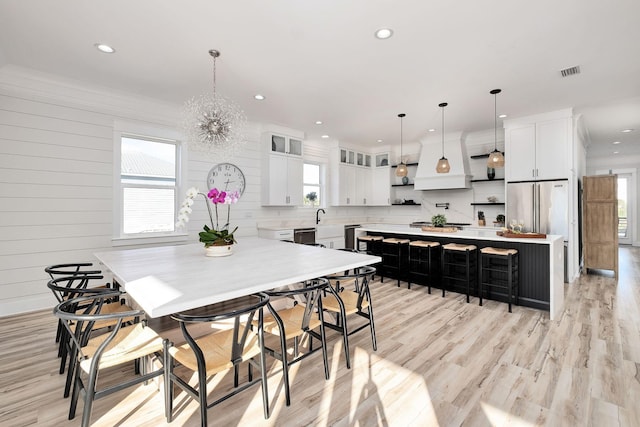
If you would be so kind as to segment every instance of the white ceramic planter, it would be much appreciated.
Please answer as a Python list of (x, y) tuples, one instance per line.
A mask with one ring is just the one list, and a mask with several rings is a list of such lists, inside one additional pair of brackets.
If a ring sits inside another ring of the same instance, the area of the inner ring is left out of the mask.
[(223, 245), (221, 246), (213, 246), (205, 247), (205, 255), (211, 257), (217, 257), (228, 256), (233, 253), (233, 245)]

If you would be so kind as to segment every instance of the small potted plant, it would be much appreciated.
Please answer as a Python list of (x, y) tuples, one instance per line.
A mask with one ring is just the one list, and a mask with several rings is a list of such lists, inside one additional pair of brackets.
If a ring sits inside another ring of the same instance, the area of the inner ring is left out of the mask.
[(505, 215), (503, 214), (499, 214), (496, 216), (496, 220), (494, 222), (494, 226), (499, 227), (504, 227), (505, 223)]
[(432, 225), (436, 227), (442, 227), (446, 224), (446, 220), (447, 221), (445, 216), (441, 214), (436, 214), (438, 215), (434, 215), (431, 219)]

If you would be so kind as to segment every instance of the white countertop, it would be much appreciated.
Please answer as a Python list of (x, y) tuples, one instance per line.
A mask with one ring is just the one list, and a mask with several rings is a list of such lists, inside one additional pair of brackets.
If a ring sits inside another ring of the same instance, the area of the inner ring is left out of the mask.
[(243, 237), (233, 246), (234, 254), (226, 257), (206, 257), (203, 244), (169, 246), (101, 252), (94, 254), (113, 274), (116, 279), (150, 317), (157, 317), (234, 298), (379, 262), (380, 257), (363, 254), (309, 246), (253, 237)]
[(468, 229), (450, 233), (438, 232), (427, 232), (418, 227), (409, 227), (408, 225), (394, 224), (365, 224), (355, 231), (371, 232), (390, 233), (424, 236), (482, 240), (500, 241), (511, 242), (541, 244), (550, 244), (558, 240), (562, 240), (564, 236), (558, 235), (549, 235), (545, 238), (508, 238), (496, 235), (497, 228), (490, 228), (486, 230)]

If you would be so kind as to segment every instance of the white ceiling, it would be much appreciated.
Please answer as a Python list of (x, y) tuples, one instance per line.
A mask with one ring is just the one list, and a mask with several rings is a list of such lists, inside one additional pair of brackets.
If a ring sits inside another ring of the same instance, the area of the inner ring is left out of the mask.
[[(313, 140), (323, 133), (341, 141), (360, 144), (399, 143), (399, 113), (404, 112), (404, 142), (418, 141), (431, 128), (441, 129), (440, 102), (447, 101), (446, 131), (473, 131), (493, 128), (493, 97), (488, 91), (501, 87), (497, 110), (512, 118), (570, 107), (582, 114), (592, 142), (588, 152), (613, 152), (613, 140), (623, 141), (615, 148), (623, 155), (632, 150), (640, 154), (640, 0), (440, 0), (254, 0), (232, 1), (208, 0), (93, 0), (0, 0), (0, 66), (12, 64), (182, 105), (185, 100), (212, 88), (212, 60), (207, 51), (213, 47), (223, 53), (217, 63), (217, 91), (241, 105), (250, 120), (276, 123), (306, 132)], [(101, 54), (93, 47), (96, 42), (108, 43), (118, 50), (114, 55)], [(374, 30), (384, 27), (393, 28), (394, 36), (387, 40), (376, 40)], [(562, 79), (559, 69), (579, 65), (582, 74)], [(252, 99), (256, 92), (268, 97), (261, 102)], [(624, 128), (637, 129), (632, 134), (619, 133)]]

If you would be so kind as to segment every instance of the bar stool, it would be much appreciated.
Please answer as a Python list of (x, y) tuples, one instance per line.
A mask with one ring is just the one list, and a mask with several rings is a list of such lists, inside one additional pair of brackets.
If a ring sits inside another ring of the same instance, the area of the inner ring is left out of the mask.
[[(357, 243), (356, 248), (358, 252), (362, 252), (361, 247), (361, 243), (365, 243), (365, 247), (364, 251), (369, 255), (382, 256), (382, 243), (383, 237), (375, 235), (364, 235), (357, 237)], [(381, 263), (371, 265), (378, 271), (381, 278), (382, 278), (383, 271)]]
[(494, 288), (504, 289), (507, 293), (509, 314), (512, 312), (512, 300), (515, 292), (515, 304), (518, 305), (518, 251), (514, 249), (487, 247), (480, 249), (481, 255), (481, 275), (479, 295), (479, 305), (482, 306), (483, 291), (483, 287)]
[(405, 268), (407, 258), (406, 253), (409, 246), (410, 239), (390, 238), (386, 238), (382, 240), (382, 263), (384, 271), (381, 275), (381, 283), (383, 280), (383, 275), (387, 275), (388, 271), (394, 273), (397, 280), (397, 285), (399, 288), (401, 279), (403, 276), (402, 272), (406, 269)]
[(466, 302), (470, 303), (470, 294), (471, 286), (477, 284), (477, 247), (473, 245), (450, 243), (442, 246), (442, 279), (443, 283), (442, 296), (445, 297), (445, 279), (449, 282), (464, 282), (466, 289)]
[(431, 285), (435, 278), (437, 272), (436, 269), (438, 264), (434, 257), (440, 254), (440, 243), (436, 242), (418, 240), (409, 242), (409, 268), (408, 287), (410, 290), (412, 281), (419, 284), (427, 284), (428, 288), (428, 293), (431, 294)]

